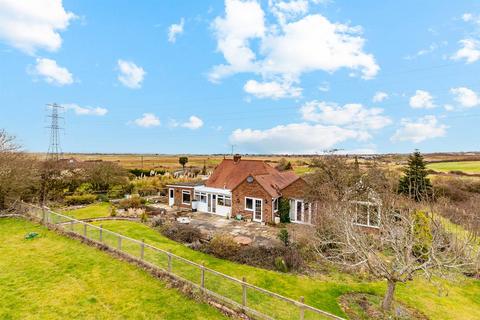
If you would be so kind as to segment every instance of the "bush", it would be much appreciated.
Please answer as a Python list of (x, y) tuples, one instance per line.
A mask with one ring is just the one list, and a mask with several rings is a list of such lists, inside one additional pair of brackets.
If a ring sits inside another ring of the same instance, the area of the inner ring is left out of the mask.
[(232, 237), (228, 235), (224, 234), (220, 234), (213, 237), (208, 246), (208, 252), (216, 256), (223, 259), (230, 258), (234, 258), (240, 250), (240, 245), (234, 241)]
[(78, 187), (76, 188), (75, 193), (77, 195), (91, 194), (94, 190), (94, 189), (91, 183), (83, 183)]
[(280, 198), (279, 201), (279, 209), (278, 209), (281, 223), (290, 223), (290, 204), (288, 199), (286, 198)]
[(175, 241), (185, 243), (191, 243), (195, 242), (200, 241), (201, 235), (200, 231), (190, 225), (177, 223), (176, 222), (172, 224), (164, 225), (161, 231), (163, 235)]
[(285, 247), (289, 246), (290, 242), (288, 230), (286, 229), (281, 229), (277, 236), (279, 240), (283, 243)]
[(76, 195), (66, 196), (65, 199), (65, 203), (68, 205), (81, 205), (90, 204), (94, 202), (96, 200), (97, 196), (92, 194), (85, 194), (81, 195)]
[(275, 267), (277, 271), (284, 272), (288, 272), (288, 268), (285, 261), (282, 257), (278, 257), (276, 258), (275, 259)]
[(126, 191), (123, 185), (115, 185), (111, 187), (110, 187), (107, 193), (107, 196), (111, 199), (116, 199), (123, 198), (125, 195)]
[(102, 202), (109, 202), (109, 199), (107, 195), (105, 194), (101, 194), (97, 196), (97, 199)]
[(151, 226), (155, 228), (156, 227), (161, 227), (164, 223), (164, 219), (160, 216), (154, 216), (151, 220), (150, 222)]
[(134, 208), (142, 208), (145, 206), (146, 200), (138, 196), (133, 196), (127, 199), (122, 199), (119, 203), (119, 207), (123, 209)]

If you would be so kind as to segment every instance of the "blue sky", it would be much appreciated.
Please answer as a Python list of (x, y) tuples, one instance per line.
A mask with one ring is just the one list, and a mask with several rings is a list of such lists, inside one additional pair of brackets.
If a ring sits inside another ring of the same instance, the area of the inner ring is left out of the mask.
[(425, 152), (479, 150), (480, 90), (480, 3), (473, 1), (330, 1), (323, 0), (217, 1), (114, 1), (6, 0), (0, 2), (0, 127), (15, 135), (28, 151), (47, 151), (49, 135), (46, 104), (55, 102), (64, 106), (64, 131), (61, 135), (62, 150), (66, 152), (173, 153), (229, 153), (233, 144), (240, 153), (317, 153), (334, 148), (369, 153), (409, 152), (416, 148)]

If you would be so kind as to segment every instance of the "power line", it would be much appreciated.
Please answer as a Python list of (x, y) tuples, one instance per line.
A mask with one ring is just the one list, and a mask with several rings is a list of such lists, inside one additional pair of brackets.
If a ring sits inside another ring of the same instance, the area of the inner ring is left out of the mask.
[(52, 104), (48, 104), (46, 107), (50, 109), (50, 113), (48, 116), (51, 120), (50, 126), (46, 127), (50, 129), (50, 141), (48, 150), (47, 155), (47, 159), (52, 160), (58, 161), (62, 156), (62, 152), (59, 134), (60, 130), (63, 129), (59, 124), (59, 119), (64, 119), (60, 114), (63, 110), (62, 106), (55, 103)]

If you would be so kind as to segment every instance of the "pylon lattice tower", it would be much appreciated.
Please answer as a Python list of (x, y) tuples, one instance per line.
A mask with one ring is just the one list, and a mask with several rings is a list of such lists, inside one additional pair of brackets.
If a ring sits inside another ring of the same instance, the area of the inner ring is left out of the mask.
[(51, 104), (48, 104), (46, 108), (50, 109), (50, 113), (48, 116), (50, 119), (50, 126), (46, 127), (50, 129), (50, 141), (47, 155), (47, 159), (52, 160), (58, 161), (62, 155), (62, 151), (60, 141), (60, 130), (64, 128), (62, 128), (59, 123), (59, 119), (63, 119), (63, 116), (61, 116), (61, 112), (63, 111), (63, 107), (55, 103)]

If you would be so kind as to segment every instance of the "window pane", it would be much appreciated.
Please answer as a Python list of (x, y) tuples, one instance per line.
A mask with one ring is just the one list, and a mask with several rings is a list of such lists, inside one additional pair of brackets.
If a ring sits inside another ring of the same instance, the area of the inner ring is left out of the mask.
[(374, 226), (379, 226), (380, 219), (379, 218), (379, 207), (377, 206), (371, 206), (370, 209), (370, 214), (369, 219), (370, 217), (369, 225)]
[(182, 202), (185, 203), (190, 203), (190, 196), (191, 198), (190, 192), (183, 191), (182, 194)]
[(217, 199), (218, 206), (219, 205), (224, 206), (224, 197), (221, 195), (219, 195)]
[(229, 197), (225, 197), (225, 203), (224, 205), (228, 207), (231, 207), (231, 198)]
[(249, 198), (246, 198), (245, 207), (246, 209), (253, 210), (253, 199)]
[(357, 208), (356, 223), (364, 225), (367, 225), (368, 223), (368, 206), (363, 204), (356, 204)]

